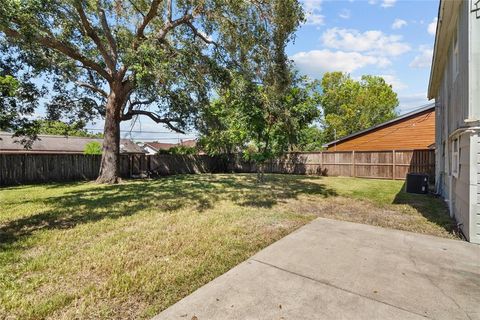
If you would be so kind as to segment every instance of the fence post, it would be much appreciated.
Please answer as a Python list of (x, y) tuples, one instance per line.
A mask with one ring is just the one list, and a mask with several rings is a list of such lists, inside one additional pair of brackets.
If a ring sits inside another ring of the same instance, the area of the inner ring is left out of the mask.
[(392, 150), (392, 180), (395, 180), (396, 178), (396, 155), (395, 150)]
[(133, 154), (129, 154), (131, 155), (128, 155), (129, 171), (129, 178), (133, 177), (132, 176), (133, 170)]
[(322, 177), (323, 173), (323, 151), (321, 151), (320, 154), (320, 174)]
[(24, 153), (23, 155), (22, 172), (22, 182), (28, 181), (26, 180), (27, 176), (26, 172), (27, 168), (26, 167), (27, 157), (27, 153)]
[(147, 173), (148, 177), (150, 177), (151, 169), (151, 155), (146, 154), (148, 155), (146, 155), (147, 159)]
[(352, 170), (351, 174), (353, 178), (354, 177), (356, 176), (355, 167), (355, 152), (356, 151), (352, 150)]

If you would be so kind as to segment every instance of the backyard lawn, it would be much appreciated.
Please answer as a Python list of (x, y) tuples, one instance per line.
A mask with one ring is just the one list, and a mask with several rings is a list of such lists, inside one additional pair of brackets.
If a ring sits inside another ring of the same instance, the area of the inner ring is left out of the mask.
[(0, 189), (0, 318), (24, 319), (43, 318), (112, 318), (131, 319), (151, 317), (214, 278), (220, 275), (266, 246), (319, 216), (370, 224), (451, 238), (456, 238), (451, 231), (452, 223), (441, 200), (430, 196), (404, 194), (402, 181), (284, 175), (267, 175), (265, 184), (257, 185), (255, 175), (204, 174), (173, 176), (155, 180), (127, 181), (117, 186), (101, 186), (88, 182), (21, 186)]

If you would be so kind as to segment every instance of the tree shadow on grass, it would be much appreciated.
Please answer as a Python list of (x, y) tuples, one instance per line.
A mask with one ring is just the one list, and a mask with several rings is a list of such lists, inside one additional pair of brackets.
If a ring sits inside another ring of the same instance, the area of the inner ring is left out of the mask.
[(455, 233), (455, 221), (449, 215), (447, 206), (442, 200), (442, 199), (431, 194), (417, 194), (407, 193), (405, 187), (405, 182), (400, 191), (396, 195), (393, 201), (393, 204), (403, 204), (408, 205), (414, 208), (423, 216), (428, 220), (441, 227), (450, 233)]
[(56, 229), (69, 229), (81, 224), (94, 222), (104, 219), (114, 219), (133, 215), (143, 210), (155, 210), (161, 212), (177, 210), (187, 207), (199, 213), (214, 207), (216, 202), (224, 200), (232, 202), (240, 206), (270, 208), (283, 201), (294, 199), (303, 194), (316, 195), (323, 197), (335, 196), (336, 192), (319, 182), (308, 181), (317, 178), (285, 175), (267, 175), (267, 180), (265, 184), (258, 184), (254, 175), (220, 175), (204, 174), (202, 175), (181, 175), (152, 180), (130, 181), (126, 183), (117, 185), (93, 185), (89, 188), (61, 193), (61, 186), (73, 186), (77, 184), (52, 184), (47, 187), (58, 188), (60, 194), (39, 200), (52, 208), (48, 211), (17, 219), (0, 226), (0, 247), (10, 244), (29, 236), (38, 231)]

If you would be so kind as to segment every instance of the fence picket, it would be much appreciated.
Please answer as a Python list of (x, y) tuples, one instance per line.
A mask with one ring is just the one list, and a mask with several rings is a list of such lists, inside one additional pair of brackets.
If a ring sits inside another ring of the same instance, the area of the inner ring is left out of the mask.
[[(267, 172), (338, 176), (351, 176), (386, 179), (404, 179), (407, 172), (419, 172), (428, 173), (433, 179), (435, 170), (435, 159), (434, 150), (397, 150), (393, 151), (323, 152), (309, 152), (289, 153), (270, 162), (265, 166)], [(97, 177), (100, 166), (101, 156), (77, 154), (26, 154), (0, 154), (0, 186), (38, 182), (80, 180), (91, 180)], [(148, 175), (166, 175), (196, 173), (244, 172), (256, 172), (256, 165), (242, 160), (241, 156), (235, 155), (228, 157), (211, 157), (204, 155), (185, 156), (181, 155), (122, 155), (120, 160), (120, 172), (123, 177), (139, 176), (144, 173)]]

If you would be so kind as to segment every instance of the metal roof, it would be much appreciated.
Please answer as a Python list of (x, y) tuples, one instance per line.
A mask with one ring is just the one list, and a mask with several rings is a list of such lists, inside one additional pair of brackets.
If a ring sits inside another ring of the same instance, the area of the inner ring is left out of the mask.
[(323, 147), (328, 147), (332, 145), (336, 144), (342, 141), (347, 140), (352, 138), (380, 128), (391, 124), (405, 119), (435, 108), (435, 103), (430, 103), (408, 113), (402, 115), (396, 118), (380, 124), (371, 127), (354, 133), (341, 138), (330, 142), (323, 145)]

